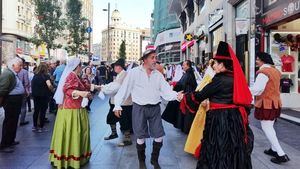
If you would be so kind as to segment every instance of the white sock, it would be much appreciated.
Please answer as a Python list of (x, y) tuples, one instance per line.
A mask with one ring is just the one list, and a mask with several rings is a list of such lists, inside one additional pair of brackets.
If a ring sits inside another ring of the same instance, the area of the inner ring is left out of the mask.
[(262, 120), (261, 123), (262, 129), (264, 132), (267, 138), (271, 144), (272, 150), (276, 151), (277, 152), (279, 156), (281, 156), (285, 155), (284, 151), (283, 151), (281, 146), (280, 145), (273, 126), (274, 124), (274, 119), (273, 121), (269, 120)]
[(137, 139), (137, 144), (139, 144), (140, 145), (145, 143), (145, 139)]
[(160, 143), (163, 141), (163, 137), (158, 137), (160, 138), (155, 138), (154, 141)]

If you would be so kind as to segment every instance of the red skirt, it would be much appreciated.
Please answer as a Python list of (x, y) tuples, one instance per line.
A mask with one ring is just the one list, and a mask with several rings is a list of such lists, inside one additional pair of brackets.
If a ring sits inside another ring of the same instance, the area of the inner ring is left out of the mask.
[(257, 120), (274, 120), (278, 118), (279, 117), (280, 117), (281, 112), (281, 108), (275, 109), (274, 105), (273, 104), (272, 109), (264, 109), (263, 107), (261, 108), (257, 108), (256, 106), (254, 115)]

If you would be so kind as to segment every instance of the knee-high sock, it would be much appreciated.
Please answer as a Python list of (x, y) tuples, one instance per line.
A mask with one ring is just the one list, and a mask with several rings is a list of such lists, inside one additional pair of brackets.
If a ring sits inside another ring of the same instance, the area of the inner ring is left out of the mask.
[(160, 138), (155, 138), (154, 141), (160, 143), (163, 141), (163, 137), (158, 137)]
[(137, 144), (139, 144), (140, 145), (145, 143), (145, 139), (137, 139)]
[(280, 145), (273, 126), (274, 124), (274, 119), (273, 121), (267, 120), (262, 120), (261, 123), (262, 129), (264, 132), (267, 138), (271, 144), (272, 150), (276, 151), (277, 152), (279, 156), (281, 156), (285, 155), (284, 151), (283, 151), (281, 146)]

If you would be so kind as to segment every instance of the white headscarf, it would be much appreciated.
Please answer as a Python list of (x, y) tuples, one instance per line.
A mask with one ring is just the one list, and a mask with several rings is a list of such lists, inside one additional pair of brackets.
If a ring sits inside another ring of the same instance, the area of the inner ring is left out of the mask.
[(195, 76), (197, 83), (198, 85), (202, 79), (202, 78), (196, 67), (197, 66), (192, 66), (192, 67), (194, 71)]
[(73, 58), (69, 60), (68, 60), (67, 64), (65, 68), (59, 81), (59, 83), (56, 91), (53, 98), (54, 98), (57, 104), (63, 104), (64, 95), (63, 88), (64, 85), (67, 77), (80, 63), (81, 62), (79, 58)]
[(175, 74), (172, 80), (173, 81), (177, 82), (178, 81), (180, 80), (183, 75), (183, 72), (182, 67), (180, 64), (176, 66), (175, 70)]

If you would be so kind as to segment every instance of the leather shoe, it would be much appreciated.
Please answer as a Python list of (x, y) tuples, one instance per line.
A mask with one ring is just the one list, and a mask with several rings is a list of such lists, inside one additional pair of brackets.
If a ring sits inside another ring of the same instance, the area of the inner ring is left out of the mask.
[(271, 159), (271, 162), (278, 164), (279, 164), (290, 161), (289, 157), (286, 155), (282, 155), (284, 156), (278, 156), (274, 158)]
[(29, 124), (29, 121), (24, 121), (26, 122), (22, 122), (21, 121), (20, 126), (23, 126)]
[(276, 157), (278, 156), (277, 152), (272, 150), (271, 147), (269, 150), (265, 150), (264, 153), (271, 156)]
[(14, 141), (13, 144), (12, 142), (10, 146), (14, 146), (20, 144), (20, 142), (18, 141)]
[(11, 147), (3, 147), (1, 148), (0, 149), (0, 153), (10, 153), (14, 152), (14, 149)]
[(104, 140), (109, 140), (113, 139), (118, 138), (118, 134), (112, 134), (107, 137), (104, 137)]

